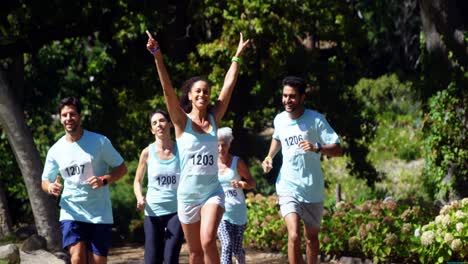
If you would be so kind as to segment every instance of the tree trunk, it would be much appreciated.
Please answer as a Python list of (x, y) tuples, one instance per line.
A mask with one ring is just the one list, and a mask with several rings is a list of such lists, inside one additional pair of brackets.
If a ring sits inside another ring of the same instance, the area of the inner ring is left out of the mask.
[[(443, 42), (444, 45), (452, 51), (455, 57), (461, 65), (468, 67), (468, 48), (464, 39), (464, 23), (462, 16), (468, 9), (465, 0), (452, 0), (448, 1), (444, 0), (421, 0), (421, 9), (423, 17), (426, 21), (423, 20), (423, 27), (426, 35), (427, 33), (426, 29), (428, 24), (433, 27), (432, 31), (436, 32), (438, 40), (437, 41)], [(431, 51), (431, 46), (426, 38), (426, 45), (429, 51)]]
[(13, 234), (11, 218), (9, 210), (5, 192), (4, 192), (3, 188), (0, 187), (0, 239)]
[(28, 194), (38, 234), (46, 238), (49, 250), (61, 250), (61, 242), (60, 229), (58, 221), (58, 212), (54, 200), (41, 190), (41, 178), (42, 166), (38, 152), (35, 147), (32, 135), (26, 124), (22, 110), (19, 105), (5, 76), (3, 70), (0, 69), (0, 123), (5, 131), (24, 179)]

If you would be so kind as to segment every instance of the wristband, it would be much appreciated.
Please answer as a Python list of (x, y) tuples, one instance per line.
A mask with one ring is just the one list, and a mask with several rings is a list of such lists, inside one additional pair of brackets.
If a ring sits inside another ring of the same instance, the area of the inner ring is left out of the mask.
[(238, 62), (236, 63), (241, 64), (241, 59), (239, 57), (233, 56), (231, 60), (233, 62)]
[(49, 183), (47, 190), (48, 193), (51, 194), (51, 188), (54, 183)]
[(316, 151), (314, 152), (319, 153), (321, 151), (322, 147), (323, 146), (319, 143), (317, 142), (315, 143)]
[(160, 48), (158, 45), (156, 48), (150, 50), (150, 53), (153, 54), (157, 52)]
[(99, 177), (99, 178), (102, 184), (102, 186), (104, 186), (108, 184), (108, 180), (103, 176)]

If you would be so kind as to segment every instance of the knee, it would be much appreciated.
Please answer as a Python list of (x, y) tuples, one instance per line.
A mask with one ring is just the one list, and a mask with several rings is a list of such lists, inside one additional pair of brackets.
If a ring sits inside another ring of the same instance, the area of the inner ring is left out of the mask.
[(202, 250), (201, 249), (199, 250), (192, 250), (189, 252), (189, 256), (192, 261), (189, 261), (192, 263), (197, 261), (194, 260), (198, 260), (203, 259), (203, 257), (204, 255)]
[(208, 236), (204, 238), (203, 238), (201, 242), (203, 250), (206, 251), (206, 249), (213, 248), (211, 247), (216, 247), (216, 239), (214, 237)]
[(73, 254), (70, 256), (70, 260), (72, 264), (79, 263), (86, 263), (87, 260), (86, 259), (84, 255), (82, 254)]
[(301, 239), (300, 235), (297, 233), (293, 232), (288, 234), (288, 242), (291, 243), (295, 244), (300, 243)]
[(306, 244), (309, 245), (315, 245), (315, 244), (319, 243), (319, 239), (318, 234), (314, 234), (312, 235), (306, 236)]

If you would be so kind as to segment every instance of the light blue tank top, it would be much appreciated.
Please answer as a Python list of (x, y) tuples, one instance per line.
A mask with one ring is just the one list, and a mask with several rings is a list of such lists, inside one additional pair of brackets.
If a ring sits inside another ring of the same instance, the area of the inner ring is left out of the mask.
[(234, 188), (231, 184), (231, 180), (241, 180), (241, 176), (238, 174), (237, 167), (239, 157), (234, 156), (231, 163), (231, 167), (225, 170), (222, 175), (218, 173), (218, 177), (223, 189), (225, 196), (225, 211), (222, 220), (225, 220), (231, 223), (231, 224), (242, 225), (246, 224), (247, 220), (247, 210), (245, 202), (245, 198), (243, 190), (239, 188)]
[(179, 160), (177, 148), (178, 147), (174, 146), (174, 156), (168, 160), (163, 160), (158, 158), (154, 142), (148, 146), (149, 149), (147, 162), (148, 180), (148, 188), (146, 196), (145, 216), (161, 216), (177, 212), (177, 187), (179, 183), (180, 172), (179, 165)]
[(191, 119), (188, 117), (185, 129), (183, 135), (177, 139), (178, 150), (180, 154), (181, 174), (181, 178), (177, 193), (177, 198), (180, 203), (185, 204), (200, 204), (217, 192), (223, 192), (218, 179), (218, 168), (217, 164), (218, 156), (218, 146), (217, 131), (213, 116), (209, 114), (209, 118), (212, 129), (209, 133), (198, 133), (193, 131)]

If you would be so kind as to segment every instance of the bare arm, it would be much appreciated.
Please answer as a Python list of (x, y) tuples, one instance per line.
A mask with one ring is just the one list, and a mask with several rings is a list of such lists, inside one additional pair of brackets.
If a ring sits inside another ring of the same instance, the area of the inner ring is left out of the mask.
[[(239, 63), (233, 60), (229, 69), (226, 74), (221, 92), (215, 105), (212, 111), (214, 117), (217, 125), (224, 115), (228, 107), (235, 84), (236, 84), (239, 70)], [(242, 54), (247, 45), (249, 44), (249, 40), (244, 42), (242, 33), (240, 33), (240, 39), (238, 47), (235, 56), (239, 58)]]
[[(340, 145), (335, 143), (331, 144), (325, 144), (321, 145), (321, 149), (320, 152), (325, 155), (332, 157), (338, 157), (343, 156), (343, 151)], [(312, 143), (308, 141), (304, 140), (300, 142), (299, 143), (299, 147), (300, 147), (305, 151), (318, 152), (318, 147), (317, 149), (316, 143)]]
[(121, 164), (113, 168), (111, 172), (107, 174), (100, 176), (93, 176), (89, 178), (86, 182), (94, 189), (96, 189), (108, 184), (115, 182), (122, 178), (127, 172), (128, 171), (124, 161)]
[(161, 84), (163, 89), (166, 105), (168, 111), (175, 128), (176, 136), (177, 138), (183, 133), (187, 120), (187, 116), (181, 106), (177, 95), (172, 85), (170, 78), (163, 61), (163, 57), (158, 43), (147, 30), (146, 32), (148, 36), (147, 48), (151, 53), (154, 49), (159, 48), (153, 55), (155, 61), (156, 67)]
[(264, 171), (264, 173), (268, 173), (273, 167), (272, 165), (273, 163), (273, 159), (277, 153), (278, 153), (281, 148), (281, 143), (280, 141), (276, 139), (272, 139), (270, 147), (268, 154), (265, 158), (262, 163), (262, 167)]
[(136, 197), (137, 201), (137, 208), (141, 210), (144, 209), (145, 205), (145, 198), (142, 193), (142, 183), (145, 175), (147, 159), (148, 157), (148, 147), (146, 147), (141, 153), (139, 161), (134, 180), (134, 193)]
[(43, 191), (56, 197), (58, 197), (59, 196), (61, 192), (63, 187), (61, 183), (60, 182), (61, 177), (59, 176), (58, 175), (56, 179), (53, 183), (49, 183), (51, 182), (47, 180), (42, 180), (41, 185)]
[(320, 152), (324, 154), (325, 155), (333, 157), (338, 157), (343, 156), (343, 150), (339, 144), (333, 143), (335, 144), (330, 144), (322, 145), (322, 148)]
[(256, 187), (256, 183), (254, 179), (251, 175), (246, 164), (245, 163), (242, 159), (239, 159), (238, 162), (237, 167), (237, 171), (242, 178), (242, 180), (238, 181), (235, 180), (231, 181), (231, 185), (236, 188), (247, 189), (253, 189)]

